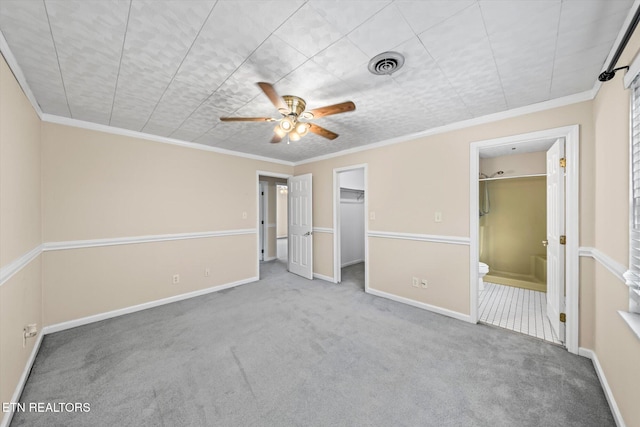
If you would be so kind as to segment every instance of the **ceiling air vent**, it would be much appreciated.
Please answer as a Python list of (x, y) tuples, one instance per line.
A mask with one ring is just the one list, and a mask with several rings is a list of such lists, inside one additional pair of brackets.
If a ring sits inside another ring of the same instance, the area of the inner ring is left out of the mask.
[(404, 56), (397, 52), (383, 52), (370, 60), (368, 66), (370, 72), (376, 75), (390, 75), (402, 67), (404, 63)]

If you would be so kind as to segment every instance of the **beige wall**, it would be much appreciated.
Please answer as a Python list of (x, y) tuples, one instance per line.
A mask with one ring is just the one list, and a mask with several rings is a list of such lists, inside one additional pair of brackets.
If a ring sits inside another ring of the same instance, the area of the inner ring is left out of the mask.
[[(40, 120), (13, 76), (4, 59), (0, 59), (0, 267), (5, 267), (42, 243), (41, 219)], [(0, 401), (9, 403), (37, 338), (30, 338), (23, 349), (23, 328), (28, 324), (37, 323), (39, 331), (42, 325), (41, 309), (42, 299), (41, 276), (41, 259), (38, 257), (0, 286)]]
[[(368, 190), (369, 213), (374, 212), (376, 220), (369, 220), (369, 230), (451, 236), (469, 236), (469, 144), (474, 141), (496, 138), (569, 125), (579, 124), (581, 136), (581, 156), (589, 156), (593, 151), (592, 105), (589, 101), (563, 107), (454, 131), (302, 165), (295, 166), (295, 174), (312, 173), (314, 177), (313, 214), (315, 227), (332, 227), (333, 197), (332, 193), (333, 169), (363, 163), (368, 164)], [(383, 285), (372, 273), (370, 287), (401, 296), (411, 292), (411, 278), (422, 270), (426, 260), (441, 259), (446, 244), (418, 243), (422, 248), (415, 252), (416, 242), (402, 241), (396, 242), (398, 251), (406, 257), (400, 266), (391, 262), (382, 246), (374, 242), (375, 238), (369, 238), (369, 264), (386, 272)], [(468, 275), (460, 274), (461, 286), (443, 287), (442, 293), (433, 289), (415, 295), (417, 301), (466, 314), (470, 313)], [(331, 265), (327, 262), (313, 264), (316, 273), (332, 276), (333, 245), (321, 238), (317, 232), (314, 241), (314, 260), (331, 260)], [(459, 272), (468, 271), (469, 254), (467, 247), (461, 258), (441, 262), (433, 265), (426, 279), (443, 277), (451, 273), (451, 264), (457, 264)], [(592, 197), (581, 198), (581, 212), (592, 208)], [(586, 312), (581, 315), (581, 324), (589, 325), (591, 313)], [(581, 222), (581, 233), (591, 235), (590, 226)], [(436, 211), (442, 212), (443, 222), (436, 223), (433, 217)], [(588, 301), (594, 299), (590, 289), (581, 297)], [(581, 195), (592, 190), (588, 184), (581, 187)], [(581, 170), (581, 176), (592, 172)]]
[[(590, 172), (595, 176), (595, 247), (622, 265), (628, 265), (629, 147), (629, 103), (630, 91), (623, 88), (623, 72), (619, 72), (612, 81), (603, 84), (594, 102), (593, 112), (596, 140), (594, 169)], [(640, 358), (640, 342), (616, 311), (628, 309), (628, 288), (600, 264), (595, 262), (595, 297), (594, 348), (627, 426), (640, 426), (640, 418), (637, 399), (637, 386), (640, 382), (640, 370), (637, 365)], [(640, 50), (640, 33), (637, 29), (617, 64), (627, 66)]]
[[(128, 307), (173, 296), (249, 279), (256, 277), (256, 235), (247, 235), (218, 237), (66, 250), (46, 252), (43, 257), (44, 281), (44, 321), (49, 325)], [(180, 282), (173, 285), (172, 278), (174, 274), (179, 274)], [(205, 277), (206, 268), (210, 269), (210, 277)]]
[(480, 172), (488, 176), (492, 175), (496, 172), (501, 170), (505, 173), (499, 176), (504, 177), (535, 174), (546, 174), (546, 151), (508, 155), (496, 157), (484, 158), (480, 158), (479, 163)]

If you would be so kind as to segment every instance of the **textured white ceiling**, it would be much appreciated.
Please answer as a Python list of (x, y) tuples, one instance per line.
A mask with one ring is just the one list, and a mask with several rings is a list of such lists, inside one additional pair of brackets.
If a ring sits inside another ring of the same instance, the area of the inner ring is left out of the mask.
[[(287, 161), (298, 161), (434, 128), (442, 125), (520, 107), (592, 89), (634, 0), (367, 0), (244, 0), (0, 0), (0, 28), (43, 112)], [(219, 116), (279, 116), (275, 108), (254, 83), (261, 81), (272, 82), (280, 95), (291, 94), (305, 98), (310, 109), (349, 100), (358, 106), (354, 112), (317, 119), (316, 123), (341, 135), (333, 142), (312, 134), (295, 143), (269, 144), (274, 123), (220, 123)], [(406, 56), (405, 66), (392, 76), (374, 76), (367, 71), (368, 59), (387, 50), (395, 50)]]

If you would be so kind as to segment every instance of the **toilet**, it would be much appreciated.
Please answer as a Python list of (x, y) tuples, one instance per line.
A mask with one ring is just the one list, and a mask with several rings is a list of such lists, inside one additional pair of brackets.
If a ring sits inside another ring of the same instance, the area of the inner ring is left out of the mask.
[(489, 271), (489, 267), (486, 263), (479, 262), (479, 268), (478, 272), (479, 282), (479, 290), (480, 292), (484, 291), (484, 285), (483, 278)]

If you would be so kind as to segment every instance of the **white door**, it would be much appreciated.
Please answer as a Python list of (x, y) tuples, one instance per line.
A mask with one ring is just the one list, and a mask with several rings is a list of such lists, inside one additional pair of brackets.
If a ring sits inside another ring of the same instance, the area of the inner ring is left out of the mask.
[(564, 240), (565, 229), (564, 216), (564, 185), (565, 181), (564, 169), (561, 165), (561, 161), (564, 157), (564, 141), (559, 138), (547, 152), (547, 277), (547, 315), (554, 330), (560, 341), (565, 342), (565, 323), (560, 321), (560, 315), (565, 311), (565, 245), (560, 243), (561, 235)]
[(289, 211), (288, 220), (289, 226), (288, 231), (289, 253), (289, 271), (308, 279), (313, 279), (313, 261), (312, 210), (312, 174), (306, 174), (289, 178), (288, 184), (289, 188), (288, 211)]

